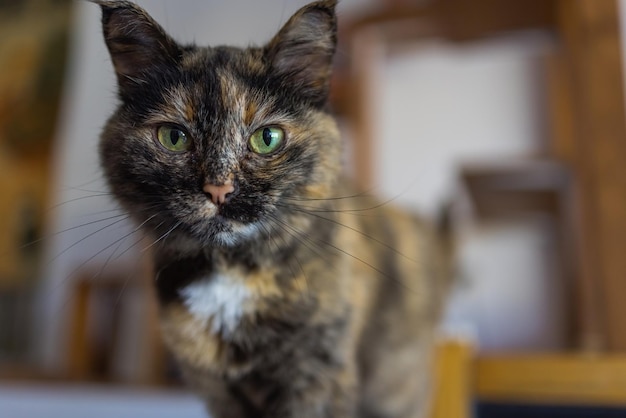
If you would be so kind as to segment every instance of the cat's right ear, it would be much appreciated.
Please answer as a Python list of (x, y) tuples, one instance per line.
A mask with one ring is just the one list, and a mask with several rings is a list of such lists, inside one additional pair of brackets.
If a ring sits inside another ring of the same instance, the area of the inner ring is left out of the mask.
[(303, 7), (295, 13), (266, 47), (266, 55), (272, 64), (273, 70), (300, 90), (301, 94), (315, 103), (322, 105), (326, 102), (330, 86), (333, 58), (336, 46), (337, 17), (334, 11), (338, 0), (321, 0)]
[(161, 26), (148, 15), (143, 9), (128, 1), (100, 0), (89, 0), (101, 6), (102, 12), (102, 24), (105, 41), (109, 51), (117, 75), (119, 86), (123, 90), (143, 83), (145, 74), (163, 67), (175, 65), (181, 54), (180, 48), (174, 40), (168, 36)]

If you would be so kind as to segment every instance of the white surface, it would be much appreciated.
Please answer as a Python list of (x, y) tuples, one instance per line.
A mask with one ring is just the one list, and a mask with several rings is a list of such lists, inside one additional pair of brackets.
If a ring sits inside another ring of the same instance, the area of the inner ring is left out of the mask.
[(90, 386), (61, 386), (0, 384), (0, 417), (5, 418), (207, 418), (208, 416), (202, 404), (197, 398), (183, 392), (156, 391)]

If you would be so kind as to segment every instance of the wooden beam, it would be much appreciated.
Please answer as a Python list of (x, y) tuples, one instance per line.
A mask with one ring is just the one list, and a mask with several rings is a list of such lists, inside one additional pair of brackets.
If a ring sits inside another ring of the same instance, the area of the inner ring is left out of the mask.
[(93, 351), (89, 340), (88, 331), (88, 325), (90, 298), (91, 295), (89, 281), (79, 281), (73, 288), (71, 298), (74, 304), (72, 313), (70, 316), (71, 325), (69, 328), (69, 342), (67, 362), (67, 377), (74, 380), (86, 380), (91, 377), (91, 368), (93, 361)]
[(574, 169), (578, 186), (582, 246), (580, 255), (584, 258), (581, 263), (582, 285), (579, 294), (584, 307), (593, 317), (585, 320), (597, 322), (590, 327), (595, 334), (590, 341), (583, 341), (584, 345), (592, 349), (626, 350), (626, 305), (623, 301), (626, 290), (626, 146), (626, 124), (624, 103), (621, 46), (617, 5), (615, 0), (560, 0), (558, 4), (559, 31), (563, 45), (563, 55), (552, 78), (566, 84), (555, 87), (560, 91), (560, 108), (565, 113), (557, 117), (559, 137), (555, 149), (557, 156), (570, 163)]
[[(402, 34), (407, 35), (405, 40), (411, 40), (411, 31), (397, 29), (403, 25), (417, 26), (432, 25), (438, 29), (437, 36), (457, 41), (473, 40), (505, 32), (533, 29), (554, 29), (556, 20), (554, 4), (556, 0), (528, 0), (522, 1), (484, 0), (439, 0), (416, 5), (406, 4), (392, 4), (371, 14), (362, 17), (347, 24), (345, 28), (346, 33), (354, 32), (367, 27), (376, 27), (384, 29), (395, 41), (402, 41)], [(414, 32), (418, 38), (425, 38), (421, 32)], [(400, 37), (393, 35), (399, 33)]]
[(476, 397), (481, 400), (507, 402), (618, 406), (626, 406), (626, 355), (595, 356), (583, 355), (553, 355), (492, 356), (479, 358), (475, 362), (473, 386)]
[(350, 84), (347, 93), (350, 99), (346, 109), (350, 123), (355, 183), (362, 190), (370, 190), (376, 186), (375, 176), (376, 170), (376, 161), (374, 157), (376, 145), (375, 136), (376, 132), (377, 108), (379, 93), (377, 89), (379, 77), (378, 70), (385, 49), (379, 31), (372, 29), (365, 29), (351, 40), (350, 56), (351, 60), (349, 80)]
[(471, 344), (460, 341), (446, 340), (438, 344), (436, 354), (436, 366), (435, 393), (431, 418), (469, 418), (471, 414), (470, 410), (472, 402), (472, 362), (474, 354), (474, 350)]

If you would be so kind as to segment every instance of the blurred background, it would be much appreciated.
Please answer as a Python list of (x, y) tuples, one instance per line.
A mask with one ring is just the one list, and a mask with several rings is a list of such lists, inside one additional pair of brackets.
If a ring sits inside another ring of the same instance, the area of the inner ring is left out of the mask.
[[(436, 219), (445, 208), (450, 214), (459, 251), (458, 278), (441, 328), (442, 346), (439, 371), (446, 396), (437, 401), (434, 416), (457, 417), (626, 416), (626, 375), (626, 128), (623, 87), (626, 3), (621, 0), (343, 0), (339, 3), (340, 37), (332, 99), (346, 142), (346, 168), (362, 188)], [(0, 412), (1, 417), (203, 417), (202, 405), (182, 389), (176, 370), (160, 343), (148, 261), (140, 237), (107, 195), (97, 160), (98, 134), (116, 103), (115, 78), (101, 32), (99, 7), (84, 0), (0, 0), (0, 223)], [(245, 45), (265, 43), (306, 0), (145, 0), (138, 2), (180, 42)]]

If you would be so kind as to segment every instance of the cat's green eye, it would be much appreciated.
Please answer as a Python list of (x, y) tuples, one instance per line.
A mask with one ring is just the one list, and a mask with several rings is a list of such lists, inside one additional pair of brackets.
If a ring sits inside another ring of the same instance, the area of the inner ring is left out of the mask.
[(188, 150), (191, 145), (191, 139), (182, 129), (171, 126), (164, 125), (159, 127), (157, 131), (157, 139), (164, 147), (170, 151), (177, 152), (183, 152)]
[(264, 127), (254, 132), (250, 138), (249, 145), (251, 150), (256, 153), (263, 155), (270, 154), (278, 149), (283, 143), (285, 135), (284, 131), (278, 127)]

